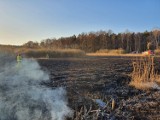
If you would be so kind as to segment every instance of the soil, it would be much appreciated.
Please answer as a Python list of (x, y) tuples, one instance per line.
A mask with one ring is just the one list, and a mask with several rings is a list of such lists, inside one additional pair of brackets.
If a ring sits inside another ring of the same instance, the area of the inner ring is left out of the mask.
[[(41, 66), (43, 70), (49, 72), (50, 76), (50, 82), (44, 84), (52, 88), (60, 87), (64, 87), (67, 91), (69, 106), (75, 111), (74, 117), (69, 119), (76, 119), (74, 120), (82, 119), (93, 120), (91, 119), (112, 120), (160, 120), (160, 90), (153, 89), (145, 91), (136, 89), (128, 85), (131, 80), (130, 75), (133, 69), (132, 67), (132, 63), (135, 57), (121, 57), (115, 56), (99, 57), (95, 57), (73, 58), (66, 58), (44, 59), (39, 59), (38, 61)], [(155, 58), (155, 64), (156, 70), (159, 74), (160, 69), (159, 58)], [(105, 107), (97, 103), (96, 100), (100, 100), (102, 102), (106, 104)], [(112, 110), (112, 105), (113, 99), (115, 102), (115, 106)]]

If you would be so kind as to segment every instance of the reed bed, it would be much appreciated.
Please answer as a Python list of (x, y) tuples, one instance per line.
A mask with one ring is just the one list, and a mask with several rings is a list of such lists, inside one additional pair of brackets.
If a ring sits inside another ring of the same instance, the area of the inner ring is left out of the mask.
[(81, 57), (85, 56), (85, 52), (81, 50), (77, 49), (65, 49), (51, 50), (42, 49), (39, 49), (35, 50), (29, 50), (24, 52), (24, 53), (26, 57), (41, 58), (55, 58), (59, 57), (57, 58), (62, 57)]
[(108, 49), (101, 49), (96, 52), (97, 54), (101, 53), (112, 54), (124, 54), (125, 52), (125, 50), (124, 50), (120, 48), (121, 49), (110, 49), (112, 50)]

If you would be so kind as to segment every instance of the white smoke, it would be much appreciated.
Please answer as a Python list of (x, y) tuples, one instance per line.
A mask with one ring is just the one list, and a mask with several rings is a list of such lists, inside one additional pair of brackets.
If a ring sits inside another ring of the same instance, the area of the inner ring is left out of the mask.
[(25, 59), (19, 64), (17, 64), (15, 58), (11, 57), (12, 56), (4, 55), (0, 54), (0, 120), (63, 120), (67, 117), (71, 117), (72, 115), (72, 110), (67, 106), (66, 91), (62, 88), (52, 89), (45, 86), (41, 84), (43, 81), (48, 81), (49, 79), (49, 75), (45, 72), (40, 69), (40, 67), (36, 61), (32, 60)]

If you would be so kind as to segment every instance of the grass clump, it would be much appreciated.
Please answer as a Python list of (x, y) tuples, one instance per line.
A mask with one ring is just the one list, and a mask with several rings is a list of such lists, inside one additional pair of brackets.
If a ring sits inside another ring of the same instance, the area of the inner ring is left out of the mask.
[(159, 75), (155, 72), (154, 57), (150, 57), (151, 56), (147, 57), (143, 57), (134, 61), (133, 64), (133, 71), (131, 75), (132, 81), (131, 79), (130, 85), (136, 87), (134, 88), (145, 90), (153, 88), (156, 89), (160, 89), (160, 88), (157, 83), (159, 79)]

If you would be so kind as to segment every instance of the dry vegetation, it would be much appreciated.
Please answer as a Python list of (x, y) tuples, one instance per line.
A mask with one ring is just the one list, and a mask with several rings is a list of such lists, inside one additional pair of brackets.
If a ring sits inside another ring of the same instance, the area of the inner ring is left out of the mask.
[(125, 52), (125, 50), (124, 50), (120, 48), (121, 49), (111, 49), (113, 50), (105, 49), (101, 49), (96, 52), (97, 54), (100, 53), (113, 54), (124, 54)]
[(139, 89), (144, 89), (144, 90), (153, 88), (156, 89), (160, 89), (160, 88), (157, 83), (158, 81), (159, 83), (159, 79), (160, 77), (155, 71), (154, 57), (149, 56), (147, 57), (143, 57), (139, 59), (137, 57), (136, 61), (133, 62), (133, 67), (132, 78), (132, 82), (131, 80), (130, 85), (135, 87)]
[(77, 49), (52, 49), (36, 48), (27, 48), (23, 47), (7, 46), (0, 46), (0, 52), (4, 53), (4, 52), (12, 54), (22, 54), (26, 57), (33, 58), (50, 58), (65, 57), (81, 57), (85, 56), (85, 52), (81, 50)]
[(24, 53), (27, 57), (42, 58), (50, 58), (65, 57), (81, 57), (85, 56), (85, 52), (81, 50), (77, 49), (65, 49), (51, 50), (42, 49), (39, 49), (35, 50), (29, 50), (24, 52)]
[(155, 49), (157, 50), (154, 50), (155, 55), (160, 55), (160, 49)]
[(121, 49), (110, 49), (112, 50), (108, 49), (101, 49), (97, 51), (94, 53), (88, 53), (85, 55), (92, 56), (127, 56), (125, 55), (129, 56), (127, 55), (131, 56), (133, 55), (125, 54), (126, 53), (125, 50), (124, 50), (120, 48)]
[(15, 51), (19, 51), (17, 50), (21, 49), (23, 48), (19, 46), (15, 46), (5, 45), (0, 45), (0, 52), (4, 53), (8, 53), (13, 54), (17, 52)]

